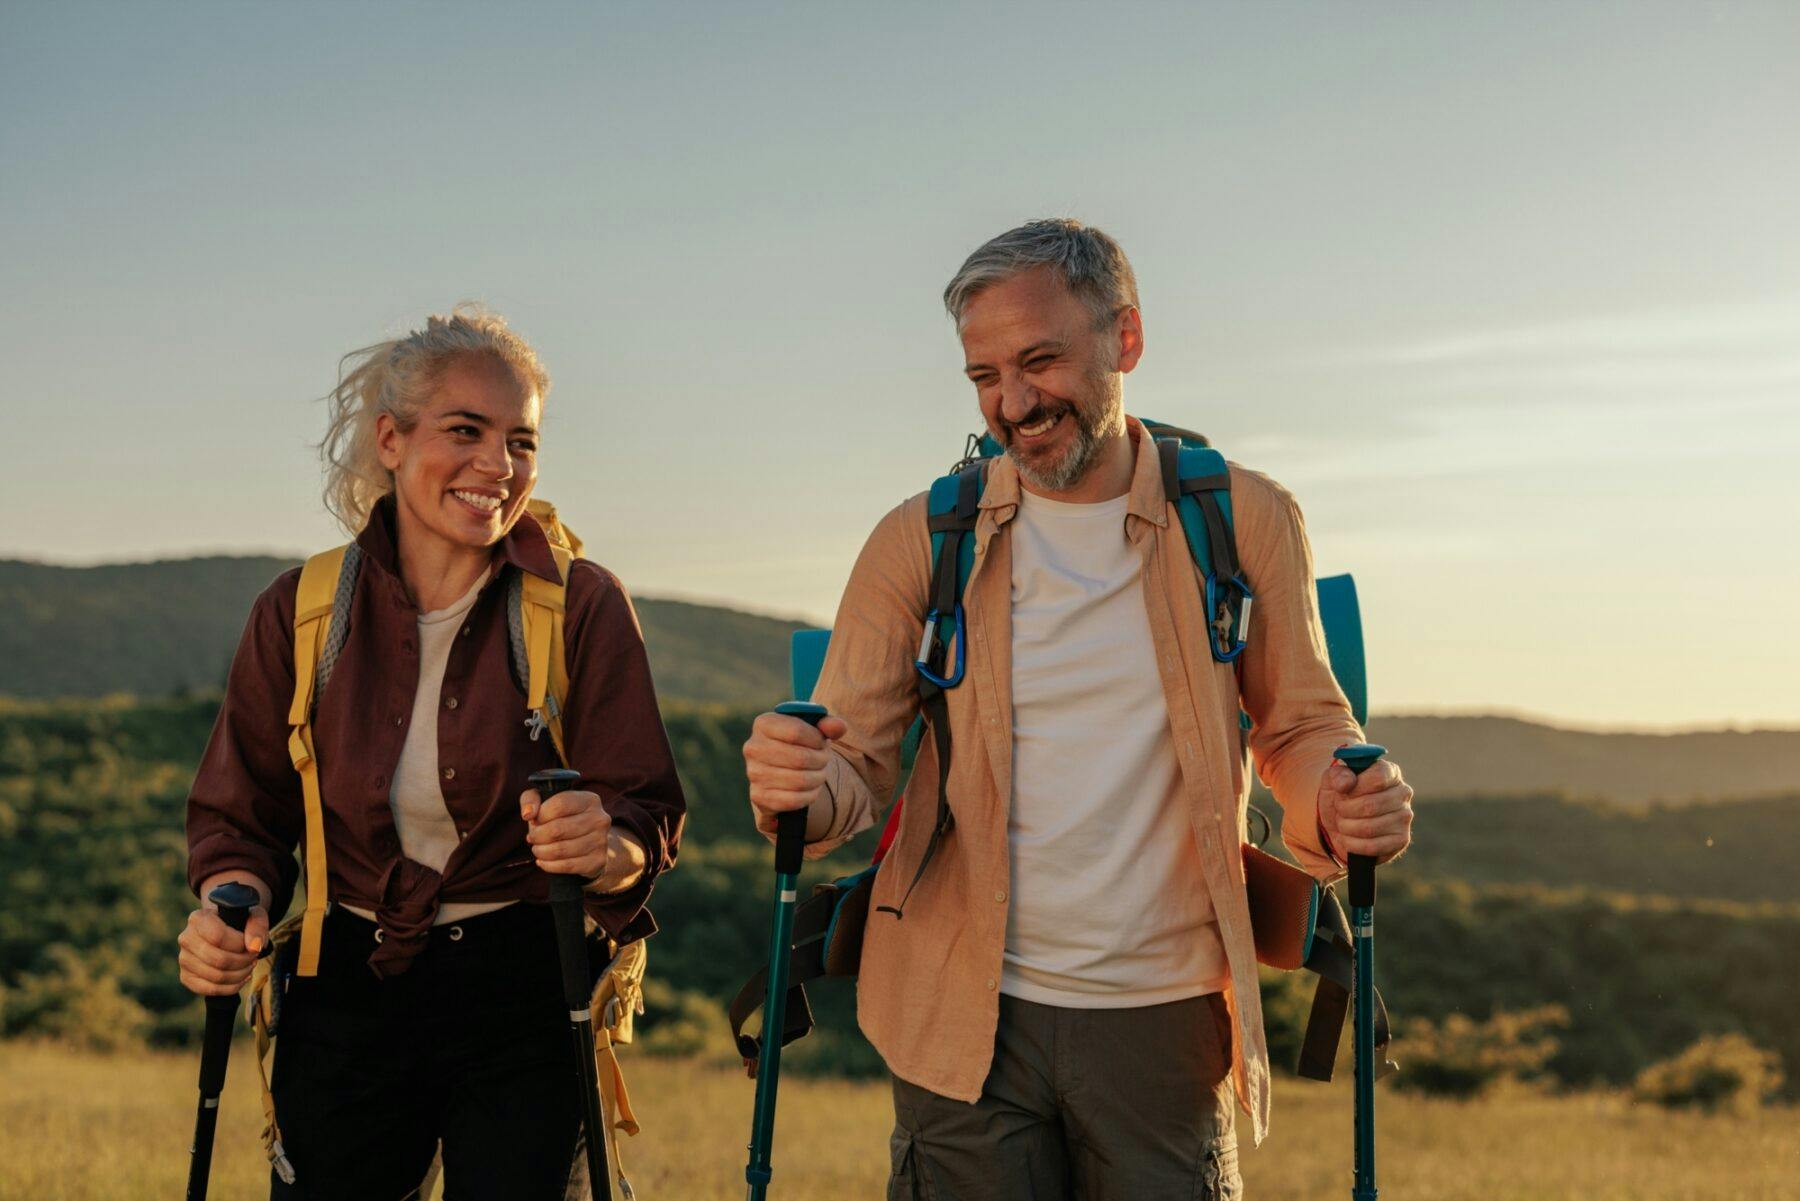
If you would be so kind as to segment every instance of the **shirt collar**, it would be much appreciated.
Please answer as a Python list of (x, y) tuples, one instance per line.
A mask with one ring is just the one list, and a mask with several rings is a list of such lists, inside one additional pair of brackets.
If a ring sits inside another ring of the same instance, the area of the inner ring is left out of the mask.
[[(500, 559), (532, 574), (552, 582), (562, 581), (548, 539), (535, 517), (528, 511), (521, 515), (497, 546)], [(389, 493), (378, 500), (371, 510), (369, 518), (356, 540), (366, 559), (378, 564), (390, 574), (398, 577), (397, 540), (397, 511), (394, 495)]]

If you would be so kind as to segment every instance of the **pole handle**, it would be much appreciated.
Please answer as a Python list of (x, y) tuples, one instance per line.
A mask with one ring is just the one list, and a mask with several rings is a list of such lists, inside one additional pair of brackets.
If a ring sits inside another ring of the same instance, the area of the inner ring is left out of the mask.
[[(797, 875), (803, 863), (805, 839), (808, 811), (804, 808), (783, 812), (777, 816), (775, 867), (778, 874)], [(824, 706), (809, 702), (787, 701), (776, 706), (775, 713), (798, 718), (816, 729), (829, 712)]]
[[(589, 1006), (591, 984), (587, 977), (584, 881), (580, 877), (565, 873), (548, 873), (548, 897), (555, 924), (565, 1003), (572, 1012), (585, 1009)], [(581, 782), (581, 773), (567, 768), (553, 768), (533, 773), (528, 780), (545, 801), (559, 793), (577, 788)]]
[[(1376, 863), (1374, 857), (1351, 853), (1348, 863), (1348, 893), (1352, 908), (1373, 908), (1376, 897), (1375, 875)], [(1355, 744), (1339, 748), (1334, 753), (1334, 757), (1359, 776), (1387, 753), (1386, 748), (1375, 744)]]
[(245, 930), (252, 909), (260, 903), (260, 897), (256, 890), (247, 884), (233, 881), (220, 884), (208, 892), (207, 898), (215, 907), (220, 918), (231, 929), (241, 933)]

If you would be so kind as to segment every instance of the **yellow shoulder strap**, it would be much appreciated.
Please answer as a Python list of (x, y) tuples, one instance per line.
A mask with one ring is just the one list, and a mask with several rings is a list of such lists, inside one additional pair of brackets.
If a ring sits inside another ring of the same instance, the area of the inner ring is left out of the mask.
[(564, 631), (566, 583), (574, 555), (570, 550), (551, 544), (560, 579), (552, 582), (528, 572), (522, 573), (521, 611), (529, 672), (527, 687), (528, 708), (544, 727), (549, 730), (560, 760), (568, 766), (562, 723), (562, 703), (568, 692)]
[(300, 976), (317, 975), (322, 924), (327, 898), (327, 873), (322, 802), (313, 745), (311, 722), (317, 664), (328, 632), (338, 580), (347, 547), (340, 547), (309, 558), (299, 579), (294, 621), (295, 689), (288, 719), (290, 756), (302, 782), (305, 812), (305, 858), (306, 892), (297, 969)]

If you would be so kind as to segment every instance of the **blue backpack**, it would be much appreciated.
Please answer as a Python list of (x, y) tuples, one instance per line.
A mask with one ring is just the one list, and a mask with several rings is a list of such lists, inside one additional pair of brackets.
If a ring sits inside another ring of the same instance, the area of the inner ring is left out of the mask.
[[(913, 751), (927, 728), (934, 739), (938, 774), (937, 811), (925, 851), (899, 905), (875, 907), (897, 918), (955, 820), (947, 793), (951, 748), (946, 693), (962, 684), (966, 663), (963, 595), (973, 567), (974, 534), (988, 467), (1004, 451), (991, 436), (971, 436), (961, 461), (933, 483), (928, 496), (931, 572), (923, 633), (914, 664), (919, 680), (921, 714), (906, 735), (903, 756)], [(1350, 932), (1337, 897), (1301, 870), (1248, 844), (1244, 848), (1259, 958), (1273, 967), (1310, 969), (1321, 976), (1298, 1070), (1307, 1077), (1330, 1080), (1350, 989)], [(1175, 507), (1199, 575), (1214, 660), (1234, 664), (1247, 646), (1255, 591), (1244, 576), (1236, 547), (1227, 461), (1202, 434), (1145, 419), (1160, 456), (1165, 498)], [(819, 886), (796, 913), (783, 1046), (809, 1032), (815, 1022), (802, 985), (821, 976), (856, 977), (874, 879), (897, 833), (905, 798), (895, 799), (871, 864), (857, 873)], [(1367, 721), (1367, 689), (1359, 604), (1352, 576), (1344, 574), (1315, 581), (1332, 670), (1359, 724)], [(790, 665), (794, 698), (811, 698), (828, 649), (830, 630), (802, 630), (791, 636)], [(743, 1033), (744, 1024), (761, 1005), (766, 989), (766, 967), (746, 982), (728, 1009), (734, 1037), (747, 1066), (755, 1066), (762, 1038)], [(1377, 996), (1377, 1051), (1383, 1053), (1389, 1040), (1387, 1016)], [(1257, 891), (1267, 900), (1258, 912)]]

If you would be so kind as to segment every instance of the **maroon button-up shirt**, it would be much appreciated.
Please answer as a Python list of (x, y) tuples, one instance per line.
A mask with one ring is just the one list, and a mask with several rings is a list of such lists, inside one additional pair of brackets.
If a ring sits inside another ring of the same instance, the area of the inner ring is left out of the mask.
[[(365, 554), (351, 610), (348, 640), (318, 701), (313, 730), (319, 768), (331, 899), (374, 911), (386, 934), (379, 956), (394, 971), (421, 945), (440, 902), (544, 901), (549, 877), (535, 867), (518, 802), (532, 772), (559, 765), (552, 741), (529, 737), (524, 692), (511, 667), (503, 575), (517, 569), (555, 580), (556, 566), (541, 528), (526, 514), (497, 548), (501, 568), (485, 586), (455, 640), (444, 675), (438, 719), (439, 786), (462, 839), (442, 873), (403, 857), (388, 794), (419, 684), (418, 615), (399, 578), (392, 498), (380, 502), (357, 542)], [(585, 789), (599, 794), (614, 824), (644, 845), (648, 864), (640, 882), (619, 894), (588, 896), (589, 913), (618, 941), (632, 941), (656, 929), (645, 904), (657, 874), (674, 865), (686, 806), (658, 708), (640, 629), (626, 592), (614, 576), (589, 560), (576, 559), (566, 589), (565, 637), (569, 688), (563, 711), (565, 746)], [(229, 674), (225, 697), (190, 794), (187, 812), (190, 886), (225, 870), (246, 869), (272, 888), (271, 919), (288, 909), (299, 873), (295, 852), (305, 830), (301, 781), (289, 758), (287, 715), (294, 687), (293, 622), (299, 570), (280, 575), (255, 602)]]

